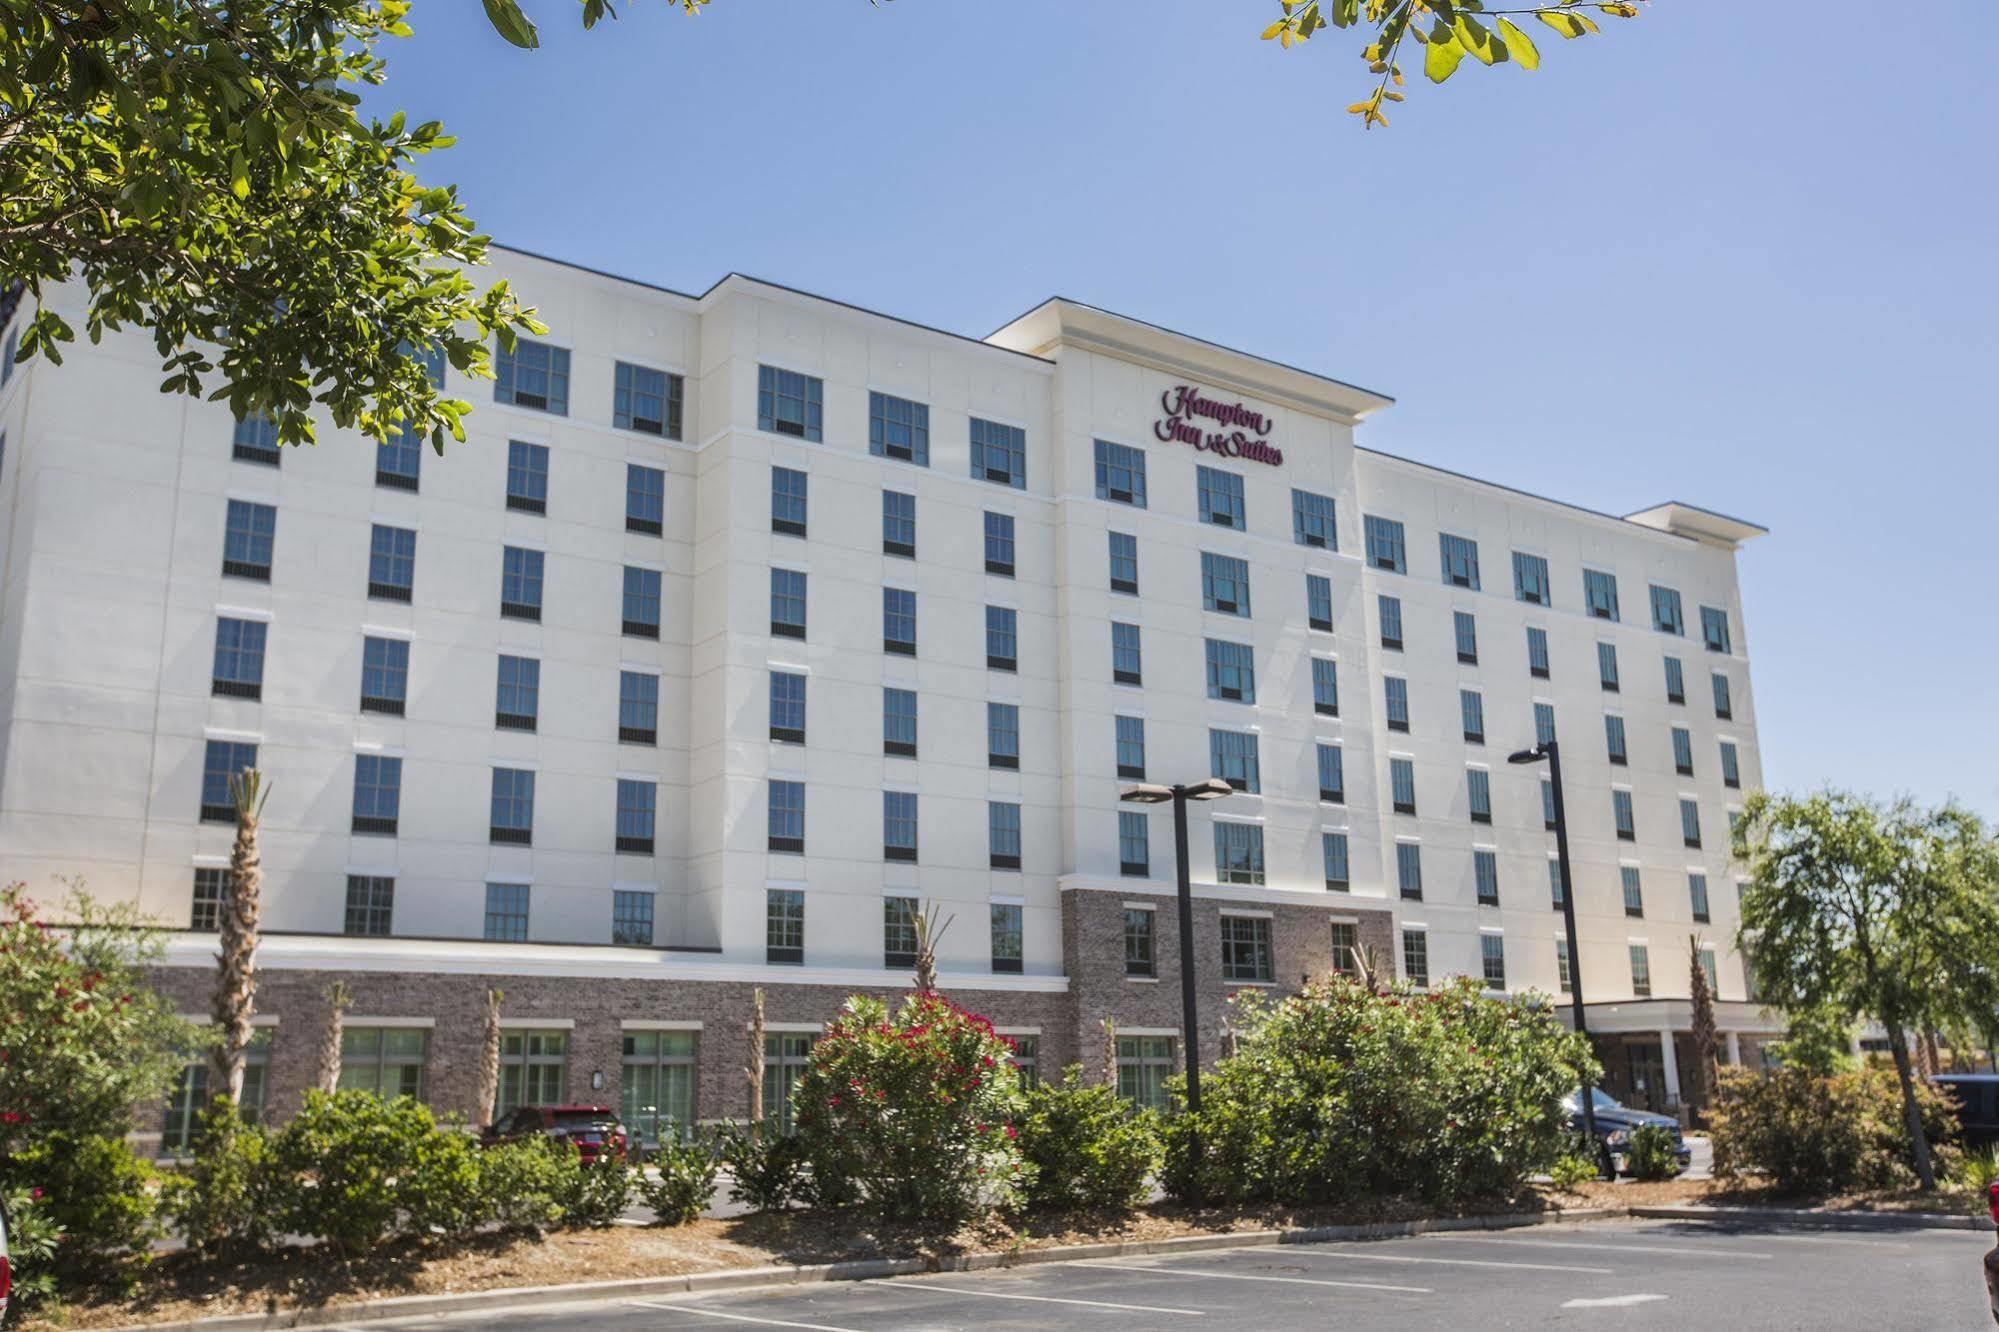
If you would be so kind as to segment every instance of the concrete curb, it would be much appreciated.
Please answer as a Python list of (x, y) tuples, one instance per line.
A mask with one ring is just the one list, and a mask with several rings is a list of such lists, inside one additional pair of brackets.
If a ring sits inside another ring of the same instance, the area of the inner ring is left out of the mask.
[(1898, 1230), (1937, 1229), (1994, 1231), (1994, 1222), (1987, 1216), (1928, 1213), (1853, 1211), (1695, 1205), (1650, 1206), (1637, 1205), (1626, 1209), (1631, 1217), (1641, 1219), (1667, 1219), (1760, 1224), (1782, 1224), (1801, 1228)]

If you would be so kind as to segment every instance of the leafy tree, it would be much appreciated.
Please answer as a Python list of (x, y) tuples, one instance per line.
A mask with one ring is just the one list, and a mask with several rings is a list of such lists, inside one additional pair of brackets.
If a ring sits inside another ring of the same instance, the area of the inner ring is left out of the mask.
[(1754, 969), (1759, 994), (1774, 1003), (1804, 1010), (1829, 1010), (1848, 1023), (1872, 1017), (1885, 1027), (1898, 1079), (1916, 1174), (1924, 1188), (1934, 1188), (1935, 1178), (1912, 1066), (1910, 1034), (1932, 1028), (1954, 1029), (1989, 1016), (1999, 1004), (1999, 848), (1977, 816), (1953, 805), (1923, 810), (1904, 799), (1886, 807), (1846, 792), (1828, 791), (1801, 799), (1755, 794), (1747, 802), (1736, 835), (1736, 856), (1747, 863), (1750, 877), (1743, 887), (1739, 942)]

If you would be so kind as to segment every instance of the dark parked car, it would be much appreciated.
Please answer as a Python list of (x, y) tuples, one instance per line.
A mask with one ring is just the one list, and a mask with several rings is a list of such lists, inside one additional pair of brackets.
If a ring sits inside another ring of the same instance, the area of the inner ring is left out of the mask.
[[(1663, 1128), (1672, 1136), (1678, 1168), (1685, 1171), (1691, 1160), (1691, 1151), (1685, 1142), (1678, 1121), (1671, 1117), (1626, 1107), (1594, 1087), (1591, 1094), (1600, 1150), (1607, 1159), (1602, 1163), (1609, 1173), (1620, 1174), (1627, 1172), (1627, 1155), (1631, 1134), (1641, 1126), (1654, 1125)], [(1585, 1127), (1579, 1094), (1572, 1093), (1561, 1102), (1571, 1129), (1580, 1133)]]
[(485, 1129), (481, 1137), (482, 1146), (517, 1141), (536, 1135), (576, 1145), (582, 1162), (590, 1164), (603, 1157), (622, 1160), (628, 1152), (628, 1137), (615, 1112), (608, 1107), (583, 1105), (521, 1106)]
[(1957, 1115), (1965, 1145), (1975, 1149), (1983, 1149), (1999, 1142), (1999, 1074), (1941, 1074), (1932, 1079), (1935, 1086), (1952, 1096), (1957, 1103)]

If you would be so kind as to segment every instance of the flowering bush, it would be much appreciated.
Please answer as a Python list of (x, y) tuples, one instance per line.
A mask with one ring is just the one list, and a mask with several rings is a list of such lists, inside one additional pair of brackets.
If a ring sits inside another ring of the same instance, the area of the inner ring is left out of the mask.
[(1084, 1083), (1080, 1065), (1070, 1065), (1061, 1081), (1045, 1083), (1028, 1092), (1019, 1140), (1030, 1171), (1024, 1197), (1029, 1206), (1056, 1208), (1128, 1209), (1144, 1199), (1151, 1176), (1159, 1167), (1162, 1151), (1156, 1114), (1136, 1107), (1104, 1083)]
[[(1912, 1184), (1915, 1178), (1899, 1083), (1892, 1070), (1867, 1067), (1827, 1075), (1804, 1066), (1784, 1065), (1761, 1074), (1739, 1067), (1722, 1068), (1709, 1120), (1715, 1175), (1726, 1178), (1754, 1172), (1767, 1175), (1782, 1193), (1815, 1196)], [(1956, 1122), (1946, 1098), (1927, 1082), (1917, 1082), (1918, 1100), (1929, 1142), (1940, 1151), (1939, 1169), (1946, 1172), (1953, 1165)]]
[(983, 1207), (1014, 1205), (1019, 1197), (1024, 1170), (1014, 1122), (1023, 1109), (1023, 1093), (1011, 1060), (1011, 1046), (984, 1020), (933, 994), (911, 995), (892, 1020), (880, 999), (853, 996), (816, 1047), (794, 1093), (798, 1134), (820, 1204), (862, 1206), (882, 1220), (942, 1228), (956, 1225)]
[(1560, 1158), (1564, 1144), (1560, 1097), (1577, 1087), (1583, 1064), (1594, 1065), (1585, 1043), (1542, 1008), (1485, 997), (1469, 978), (1423, 992), (1401, 984), (1373, 990), (1345, 977), (1330, 977), (1275, 1005), (1250, 991), (1234, 998), (1232, 1023), (1240, 1033), (1236, 1051), (1203, 1080), (1203, 1111), (1168, 1119), (1165, 1186), (1175, 1197), (1305, 1204), (1405, 1194), (1436, 1203), (1513, 1190)]

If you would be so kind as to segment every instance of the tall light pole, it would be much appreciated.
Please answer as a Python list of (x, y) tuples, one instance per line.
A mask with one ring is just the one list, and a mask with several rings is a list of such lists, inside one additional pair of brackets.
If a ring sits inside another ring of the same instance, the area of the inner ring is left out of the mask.
[(1234, 789), (1227, 781), (1218, 778), (1187, 785), (1143, 784), (1122, 791), (1121, 800), (1144, 804), (1172, 803), (1174, 815), (1180, 958), (1188, 1110), (1197, 1114), (1201, 1108), (1197, 1016), (1197, 996), (1188, 841), (1187, 804), (1188, 800), (1215, 800), (1232, 794)]
[[(1558, 743), (1553, 738), (1529, 748), (1509, 754), (1508, 763), (1529, 766), (1545, 760), (1549, 766), (1559, 871), (1562, 889), (1562, 906), (1567, 945), (1574, 1031), (1587, 1038), (1585, 1011), (1580, 975), (1580, 956)], [(1585, 1066), (1581, 1073), (1580, 1096), (1585, 1127), (1593, 1145), (1598, 1142), (1592, 1084)]]

